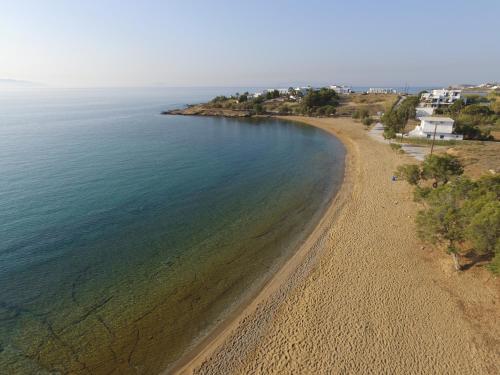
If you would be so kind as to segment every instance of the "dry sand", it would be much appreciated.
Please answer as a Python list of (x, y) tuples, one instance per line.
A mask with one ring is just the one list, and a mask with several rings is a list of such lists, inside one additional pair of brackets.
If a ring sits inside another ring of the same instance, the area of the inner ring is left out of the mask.
[(392, 172), (399, 163), (412, 161), (407, 157), (392, 152), (388, 146), (372, 140), (360, 124), (347, 119), (298, 119), (336, 134), (348, 148), (345, 182), (325, 216), (309, 239), (252, 303), (213, 335), (207, 344), (178, 369), (178, 373), (216, 374), (500, 374), (500, 326), (498, 281), (483, 270), (472, 270), (458, 274), (453, 271), (450, 260), (441, 252), (423, 247), (414, 234), (414, 217), (418, 207), (412, 200), (411, 189), (404, 182), (391, 182)]

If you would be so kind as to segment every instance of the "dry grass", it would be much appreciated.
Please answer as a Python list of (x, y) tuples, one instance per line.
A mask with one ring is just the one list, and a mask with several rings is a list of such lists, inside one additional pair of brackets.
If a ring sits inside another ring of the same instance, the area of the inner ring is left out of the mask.
[(465, 143), (459, 143), (448, 149), (446, 152), (456, 156), (460, 159), (465, 167), (465, 174), (473, 178), (479, 177), (492, 171), (496, 173), (500, 173), (500, 142), (469, 142)]
[(340, 105), (337, 109), (337, 114), (341, 116), (351, 116), (356, 109), (367, 109), (370, 115), (375, 115), (379, 112), (387, 111), (398, 99), (398, 96), (394, 94), (358, 94), (353, 94), (342, 96)]

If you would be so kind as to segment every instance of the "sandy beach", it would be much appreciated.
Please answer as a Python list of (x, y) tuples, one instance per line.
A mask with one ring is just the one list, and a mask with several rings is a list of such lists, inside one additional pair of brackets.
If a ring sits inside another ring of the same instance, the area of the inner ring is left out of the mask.
[(419, 207), (412, 199), (411, 189), (406, 183), (390, 181), (397, 164), (414, 161), (408, 156), (396, 154), (386, 145), (371, 139), (362, 125), (349, 119), (286, 118), (319, 127), (336, 135), (347, 146), (346, 173), (342, 187), (316, 229), (304, 244), (254, 300), (224, 324), (196, 351), (175, 370), (182, 374), (420, 374), (494, 374), (500, 372), (500, 317), (498, 280), (483, 270), (455, 273), (446, 254), (423, 245), (415, 236), (414, 217)]

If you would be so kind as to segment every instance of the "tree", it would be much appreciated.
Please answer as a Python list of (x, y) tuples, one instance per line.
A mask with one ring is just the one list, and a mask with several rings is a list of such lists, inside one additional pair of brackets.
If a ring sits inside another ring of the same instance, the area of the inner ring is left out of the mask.
[[(445, 244), (449, 253), (452, 257), (456, 269), (460, 270), (459, 254), (466, 250), (488, 255), (491, 260), (490, 269), (494, 272), (500, 272), (500, 175), (487, 175), (475, 181), (462, 177), (451, 179), (451, 177), (460, 175), (463, 169), (458, 160), (448, 155), (427, 157), (422, 168), (417, 165), (402, 165), (396, 170), (396, 175), (415, 186), (414, 197), (424, 204), (424, 209), (417, 214), (416, 221), (418, 234), (421, 239), (434, 244), (439, 243)], [(433, 188), (419, 186), (421, 178), (432, 178), (444, 183)], [(423, 174), (426, 167), (428, 174)], [(444, 182), (450, 179), (448, 183)]]
[(395, 138), (396, 133), (403, 133), (407, 123), (409, 119), (416, 117), (416, 108), (419, 102), (419, 97), (415, 96), (410, 96), (401, 102), (399, 106), (393, 107), (382, 116), (381, 120), (384, 125), (384, 132), (387, 136), (387, 138)]
[(456, 122), (455, 128), (455, 132), (464, 135), (464, 139), (479, 140), (490, 140), (493, 138), (490, 134), (490, 129), (481, 130), (478, 126), (467, 123), (465, 123), (461, 120)]
[[(480, 199), (469, 202), (464, 207), (464, 212), (468, 214), (469, 222), (466, 231), (466, 237), (473, 245), (474, 249), (484, 254), (493, 254), (495, 249), (500, 241), (500, 201), (494, 201), (485, 197), (481, 197)], [(469, 206), (473, 206), (476, 205), (476, 209), (469, 209)]]
[(261, 103), (255, 103), (253, 107), (254, 110), (256, 114), (262, 114), (264, 111), (264, 109)]
[(354, 110), (353, 115), (352, 113), (352, 118), (357, 119), (363, 119), (369, 117), (369, 113), (367, 109), (365, 108), (360, 108), (362, 109), (358, 109)]
[(400, 178), (406, 181), (411, 185), (415, 185), (414, 186), (418, 185), (421, 179), (421, 171), (419, 166), (414, 164), (407, 164), (403, 165), (399, 165), (395, 174), (398, 178)]
[(362, 122), (364, 125), (368, 127), (369, 126), (373, 123), (373, 119), (368, 116), (369, 117), (364, 117), (362, 120)]
[(446, 154), (442, 155), (437, 155), (428, 155), (425, 159), (423, 165), (422, 172), (422, 176), (426, 179), (434, 179), (436, 187), (439, 183), (445, 184), (454, 176), (458, 176), (463, 174), (463, 168), (459, 160), (455, 157), (451, 155)]
[(478, 104), (473, 104), (465, 107), (461, 112), (461, 114), (467, 115), (480, 116), (488, 116), (493, 114), (493, 111), (487, 106), (482, 105)]
[(331, 105), (327, 105), (324, 107), (325, 109), (324, 111), (326, 115), (330, 115), (330, 116), (335, 114), (336, 113), (336, 109), (335, 106)]
[(238, 98), (238, 102), (241, 103), (246, 102), (248, 100), (248, 96), (245, 94), (241, 95)]
[(459, 99), (449, 106), (448, 110), (451, 115), (455, 117), (456, 117), (465, 106), (465, 103), (463, 99)]
[(458, 258), (459, 249), (458, 246), (464, 239), (464, 222), (462, 213), (460, 209), (460, 202), (461, 198), (459, 189), (454, 189), (453, 184), (443, 185), (431, 191), (426, 198), (428, 208), (419, 212), (416, 217), (417, 233), (422, 240), (427, 241), (434, 244), (439, 243), (446, 243), (448, 252), (452, 257), (456, 271), (461, 269)]

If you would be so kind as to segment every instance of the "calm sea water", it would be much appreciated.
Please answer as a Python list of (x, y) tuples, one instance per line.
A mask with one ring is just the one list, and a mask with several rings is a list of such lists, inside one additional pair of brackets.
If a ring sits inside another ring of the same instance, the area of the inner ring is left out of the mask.
[(184, 89), (104, 90), (49, 90), (0, 93), (0, 367), (3, 373), (114, 373), (118, 374), (135, 373), (153, 374), (169, 367), (236, 304), (245, 293), (260, 286), (292, 252), (312, 227), (340, 183), (343, 175), (344, 148), (336, 139), (314, 128), (272, 120), (257, 121), (168, 116), (159, 115), (160, 111), (186, 103), (201, 101), (220, 93), (220, 89)]

